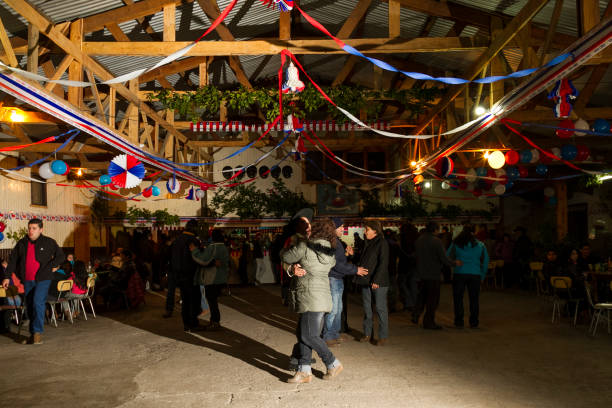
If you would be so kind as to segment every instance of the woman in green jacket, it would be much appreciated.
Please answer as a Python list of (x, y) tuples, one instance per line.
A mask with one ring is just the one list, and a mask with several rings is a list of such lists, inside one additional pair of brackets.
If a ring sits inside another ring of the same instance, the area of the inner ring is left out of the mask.
[(193, 245), (189, 248), (192, 250), (192, 256), (195, 262), (202, 266), (216, 266), (216, 273), (212, 284), (205, 284), (205, 290), (206, 298), (211, 312), (210, 323), (206, 330), (218, 330), (220, 327), (220, 313), (218, 303), (218, 297), (223, 287), (227, 284), (229, 267), (229, 252), (224, 243), (224, 237), (220, 229), (214, 229), (212, 232), (212, 243), (202, 250)]
[(312, 381), (311, 365), (312, 349), (317, 352), (327, 367), (327, 373), (322, 378), (328, 380), (342, 372), (343, 366), (335, 357), (321, 337), (324, 314), (330, 312), (332, 308), (332, 302), (328, 275), (330, 270), (335, 264), (335, 247), (337, 243), (334, 225), (330, 218), (313, 221), (310, 235), (308, 239), (302, 237), (293, 246), (283, 250), (280, 254), (282, 261), (293, 266), (294, 274), (292, 278), (289, 300), (290, 305), (294, 311), (300, 314), (296, 335), (298, 343), (297, 348), (299, 359), (297, 373), (287, 381), (293, 383), (308, 383)]

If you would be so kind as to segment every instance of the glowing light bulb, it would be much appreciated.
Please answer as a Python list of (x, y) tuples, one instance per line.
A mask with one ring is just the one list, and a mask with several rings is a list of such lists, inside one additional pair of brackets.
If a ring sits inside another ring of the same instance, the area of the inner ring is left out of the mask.
[(501, 151), (497, 150), (491, 153), (488, 157), (488, 162), (492, 169), (499, 169), (505, 165), (505, 156)]
[(486, 111), (486, 109), (485, 108), (481, 106), (477, 106), (474, 110), (474, 113), (479, 116), (484, 114)]
[(83, 173), (83, 170), (80, 168), (79, 168), (76, 173), (76, 174), (78, 177), (82, 177)]
[(489, 153), (487, 150), (484, 154), (484, 158), (487, 159), (489, 158)]
[(415, 167), (417, 164), (417, 162), (415, 161), (411, 161), (410, 165), (413, 167)]
[(424, 183), (425, 188), (430, 188), (431, 186), (431, 182), (428, 181)]
[(11, 111), (10, 109), (10, 114), (9, 118), (11, 122), (24, 122), (25, 118), (25, 116), (23, 113), (16, 109), (12, 109)]

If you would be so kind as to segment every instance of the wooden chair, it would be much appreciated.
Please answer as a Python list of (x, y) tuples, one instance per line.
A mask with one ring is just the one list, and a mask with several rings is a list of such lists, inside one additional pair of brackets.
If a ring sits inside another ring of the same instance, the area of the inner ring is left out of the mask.
[(83, 314), (85, 320), (88, 320), (83, 301), (85, 300), (89, 301), (89, 303), (94, 319), (96, 316), (92, 300), (94, 294), (95, 286), (95, 277), (89, 277), (87, 281), (87, 292), (83, 295), (75, 300), (78, 302), (77, 309), (79, 304)]
[(571, 292), (572, 282), (571, 278), (562, 276), (552, 276), (550, 279), (553, 292), (553, 304), (552, 323), (554, 323), (557, 317), (560, 322), (561, 313), (560, 312), (562, 302), (568, 308), (568, 312), (570, 311), (569, 307), (572, 302), (575, 306), (573, 321), (573, 326), (576, 326), (577, 317), (580, 299), (574, 298)]
[(530, 274), (529, 280), (530, 284), (530, 290), (533, 282), (535, 287), (537, 296), (540, 296), (543, 289), (539, 277), (542, 272), (543, 268), (543, 262), (529, 262)]
[(14, 312), (15, 322), (19, 328), (17, 333), (19, 336), (25, 311), (25, 301), (20, 296), (18, 292), (18, 288), (15, 286), (11, 286), (5, 290), (3, 287), (0, 287), (0, 298), (4, 298), (8, 301), (10, 298), (12, 304), (6, 304), (0, 305), (0, 310), (5, 311), (9, 310)]
[(71, 291), (73, 284), (73, 280), (62, 280), (57, 283), (58, 294), (57, 298), (48, 298), (46, 302), (50, 306), (52, 317), (51, 321), (53, 322), (55, 327), (58, 327), (56, 314), (55, 311), (56, 304), (60, 304), (61, 306), (62, 313), (65, 314), (65, 306), (67, 306), (69, 315), (69, 319), (72, 325), (73, 321), (72, 311), (69, 299), (66, 299), (66, 295)]

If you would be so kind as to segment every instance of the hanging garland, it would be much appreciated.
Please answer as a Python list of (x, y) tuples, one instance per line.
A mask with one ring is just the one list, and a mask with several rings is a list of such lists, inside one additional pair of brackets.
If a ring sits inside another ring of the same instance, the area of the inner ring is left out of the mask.
[[(273, 121), (279, 114), (279, 103), (277, 91), (271, 88), (257, 87), (253, 89), (242, 87), (231, 90), (222, 90), (212, 85), (206, 85), (193, 92), (180, 93), (165, 89), (149, 94), (149, 100), (158, 100), (165, 108), (174, 110), (183, 117), (195, 122), (208, 118), (216, 118), (224, 100), (228, 109), (239, 114), (260, 108), (269, 122)], [(441, 88), (415, 88), (403, 90), (374, 90), (357, 86), (342, 85), (333, 87), (322, 87), (329, 96), (337, 103), (358, 116), (361, 111), (365, 111), (370, 119), (379, 117), (383, 105), (379, 103), (372, 103), (373, 100), (381, 100), (392, 101), (410, 113), (412, 117), (417, 116), (433, 104), (431, 103), (445, 91)], [(296, 102), (292, 112), (298, 117), (303, 118), (324, 108), (324, 113), (341, 124), (349, 120), (332, 106), (328, 104), (318, 91), (309, 83), (300, 94), (283, 94), (283, 106), (291, 100)]]

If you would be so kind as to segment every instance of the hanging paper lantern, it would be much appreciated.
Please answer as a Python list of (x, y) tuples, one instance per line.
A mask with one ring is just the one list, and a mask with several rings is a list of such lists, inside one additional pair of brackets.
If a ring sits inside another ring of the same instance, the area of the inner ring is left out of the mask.
[(195, 195), (195, 191), (194, 187), (190, 187), (188, 195), (185, 198), (188, 200), (192, 200), (196, 199)]
[(466, 174), (466, 169), (461, 167), (455, 167), (453, 173), (458, 179), (464, 179)]
[(543, 176), (547, 174), (548, 172), (548, 167), (544, 164), (538, 164), (536, 167), (536, 173), (541, 176)]
[(256, 177), (257, 173), (257, 169), (255, 166), (251, 165), (246, 169), (246, 171), (247, 177), (252, 178)]
[(530, 163), (532, 158), (532, 152), (529, 150), (524, 150), (520, 152), (520, 162), (525, 163)]
[(507, 183), (509, 179), (507, 173), (505, 169), (499, 169), (495, 171), (495, 173), (496, 177), (500, 180), (498, 180), (499, 183), (504, 185), (507, 184)]
[(294, 1), (292, 0), (260, 0), (264, 5), (268, 7), (273, 6), (273, 3), (277, 5), (280, 11), (286, 12), (292, 10), (293, 8)]
[(576, 160), (579, 161), (584, 161), (588, 159), (590, 155), (590, 151), (588, 147), (584, 145), (578, 145), (576, 146), (577, 150)]
[(172, 178), (166, 182), (166, 187), (169, 193), (173, 194), (177, 194), (180, 190), (181, 186), (180, 182), (174, 178)]
[(280, 167), (275, 165), (275, 166), (272, 167), (271, 171), (271, 175), (274, 179), (278, 179), (279, 178), (281, 173), (281, 169)]
[(506, 152), (505, 156), (505, 160), (506, 164), (510, 165), (514, 165), (518, 163), (520, 159), (520, 157), (519, 153), (513, 150), (510, 150)]
[(70, 168), (67, 164), (66, 166), (66, 169), (64, 173), (62, 175), (66, 176), (70, 172)]
[(41, 178), (45, 179), (49, 179), (53, 177), (54, 176), (54, 172), (52, 171), (51, 166), (49, 162), (45, 162), (47, 163), (44, 163), (40, 166), (38, 171)]
[[(561, 156), (561, 149), (557, 147), (553, 147), (552, 149), (551, 147), (551, 153), (558, 158), (562, 157)], [(551, 159), (554, 161), (559, 161), (556, 159)]]
[(201, 189), (197, 189), (195, 193), (197, 198), (199, 199), (203, 199), (205, 196), (205, 191), (204, 191)]
[(152, 192), (151, 188), (147, 188), (142, 191), (142, 196), (146, 198), (147, 198), (151, 197), (152, 193)]
[(105, 174), (106, 175), (101, 175), (99, 178), (99, 183), (103, 186), (105, 186), (111, 184), (112, 181), (110, 176)]
[(448, 190), (450, 187), (450, 183), (447, 181), (443, 181), (441, 184), (441, 189), (444, 190)]
[(303, 82), (299, 79), (299, 73), (298, 69), (294, 65), (291, 61), (285, 73), (285, 81), (282, 85), (282, 93), (299, 93), (303, 91), (305, 87)]
[(570, 144), (562, 146), (561, 151), (561, 157), (565, 160), (573, 160), (576, 158), (577, 154), (577, 149), (575, 145), (571, 145)]
[(111, 183), (110, 186), (109, 184), (110, 189), (114, 191), (118, 189), (118, 187)]
[(239, 165), (234, 170), (234, 174), (238, 174), (237, 175), (235, 178), (238, 180), (240, 180), (244, 178), (246, 172), (246, 168), (243, 167), (245, 166)]
[(0, 242), (3, 242), (5, 238), (4, 233), (2, 232), (0, 232)]
[(540, 154), (539, 150), (535, 149), (532, 149), (531, 151), (532, 157), (530, 163), (533, 163), (531, 164), (538, 162), (540, 158)]
[(506, 186), (506, 191), (510, 190), (513, 187), (514, 183), (513, 181), (508, 181), (510, 182), (506, 183), (505, 188)]
[(526, 167), (522, 166), (518, 166), (518, 169), (520, 178), (526, 178), (528, 175), (528, 169)]
[(439, 176), (444, 178), (447, 177), (453, 172), (454, 166), (452, 159), (447, 156), (440, 158), (436, 163), (436, 169)]
[(596, 119), (594, 123), (593, 124), (593, 129), (591, 129), (595, 132), (602, 133), (610, 133), (610, 123), (605, 119), (603, 119), (599, 118), (601, 119)]
[(113, 184), (121, 188), (132, 188), (139, 185), (144, 177), (145, 173), (144, 165), (137, 159), (130, 155), (122, 154), (113, 158), (108, 168), (108, 175), (111, 177)]
[(468, 183), (474, 183), (477, 177), (477, 173), (475, 169), (471, 168), (467, 170), (466, 174), (465, 179)]
[(5, 228), (6, 228), (6, 224), (4, 222), (0, 221), (0, 232), (4, 232)]
[(157, 197), (158, 196), (159, 196), (161, 192), (158, 186), (152, 186), (151, 189), (152, 195)]
[(494, 190), (495, 194), (499, 195), (503, 195), (506, 191), (506, 186), (502, 184), (499, 183), (494, 186)]
[(287, 165), (282, 168), (282, 173), (283, 177), (287, 179), (291, 178), (293, 172), (293, 168), (292, 167)]
[(511, 181), (516, 179), (520, 177), (520, 173), (517, 167), (513, 166), (507, 168), (507, 175), (509, 180)]
[(415, 176), (413, 181), (416, 186), (424, 181), (424, 179), (423, 175), (419, 175), (421, 174)]
[(489, 166), (494, 169), (499, 169), (504, 166), (506, 159), (505, 160), (505, 155), (500, 151), (496, 150), (489, 154), (488, 161)]
[(269, 174), (269, 169), (266, 165), (260, 167), (258, 173), (259, 173), (259, 177), (263, 179), (267, 178)]
[(489, 187), (497, 180), (493, 180), (498, 177), (497, 176), (496, 171), (492, 169), (489, 169), (487, 170), (486, 179), (484, 179), (485, 183), (489, 185)]
[(556, 134), (559, 138), (564, 139), (570, 138), (574, 133), (574, 130), (564, 130), (567, 129), (574, 129), (575, 127), (574, 123), (573, 121), (569, 119), (562, 120), (564, 121), (559, 122), (558, 127), (562, 128), (566, 128), (564, 129), (558, 129), (556, 130)]
[(54, 174), (61, 175), (65, 175), (68, 170), (68, 166), (64, 161), (60, 160), (54, 160), (51, 164), (51, 169)]
[(477, 177), (485, 177), (487, 174), (487, 169), (483, 167), (480, 167), (476, 169), (476, 173)]
[(554, 188), (553, 188), (549, 186), (549, 187), (544, 188), (543, 192), (545, 197), (551, 197), (555, 196), (555, 192)]
[(590, 130), (590, 127), (587, 121), (581, 118), (580, 118), (574, 122), (574, 128), (576, 129), (575, 134), (575, 136), (586, 136), (586, 132), (580, 132), (577, 130)]

